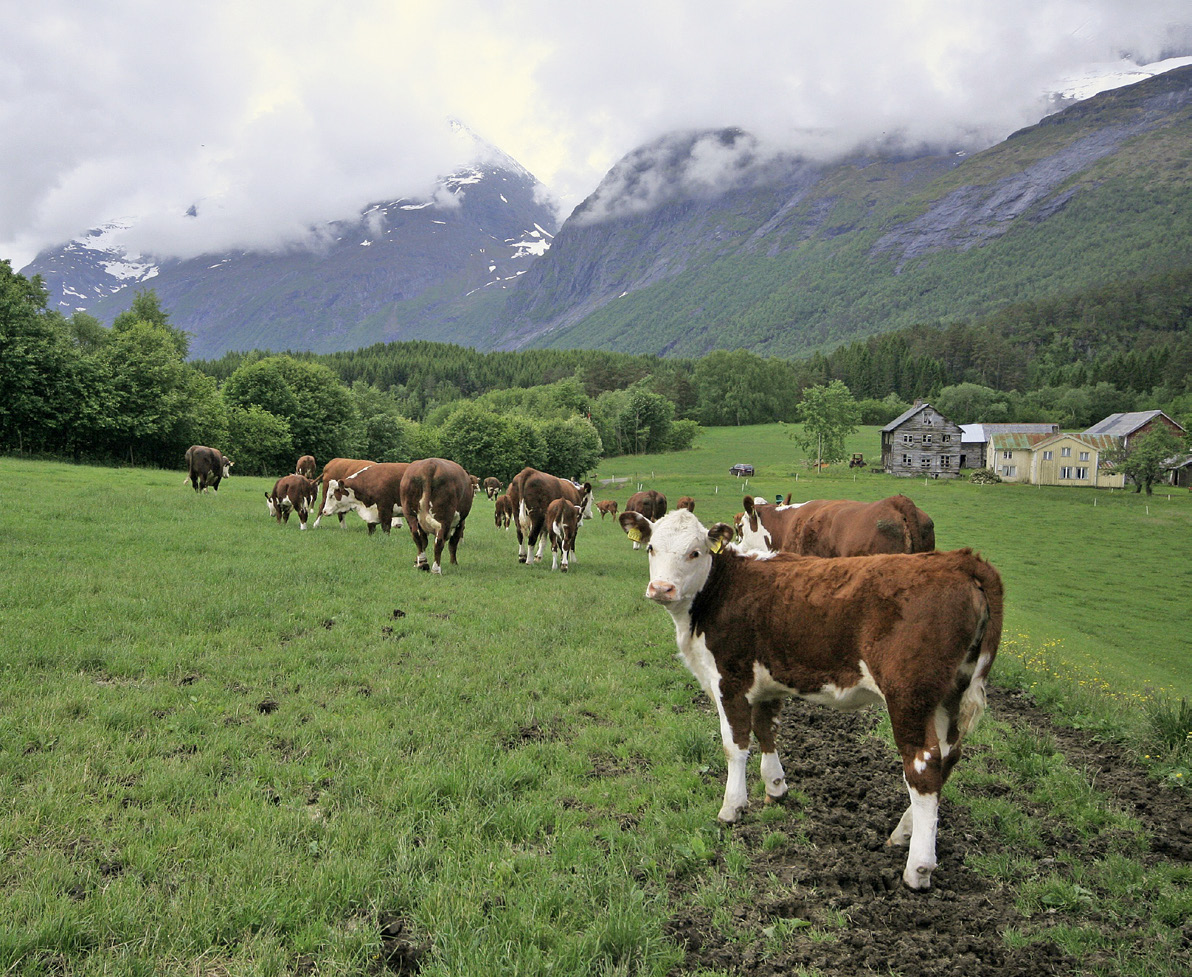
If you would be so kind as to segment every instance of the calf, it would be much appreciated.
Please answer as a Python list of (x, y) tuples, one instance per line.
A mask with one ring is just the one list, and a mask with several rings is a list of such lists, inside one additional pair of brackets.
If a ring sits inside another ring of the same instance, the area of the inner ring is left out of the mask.
[(683, 496), (678, 501), (676, 507), (678, 509), (686, 509), (694, 514), (695, 501), (691, 496)]
[(578, 487), (570, 481), (527, 467), (512, 480), (507, 492), (513, 506), (513, 520), (518, 539), (518, 559), (521, 564), (530, 562), (529, 552), (537, 545), (538, 550), (532, 562), (540, 562), (545, 539), (542, 534), (546, 523), (546, 512), (551, 502), (559, 498), (579, 507), (583, 518), (591, 518), (591, 483), (585, 483)]
[(871, 503), (846, 500), (819, 500), (793, 505), (758, 506), (750, 496), (745, 496), (740, 528), (743, 547), (751, 549), (789, 552), (803, 555), (835, 557), (927, 552), (935, 548), (934, 523), (904, 495), (897, 495)]
[(220, 450), (200, 445), (194, 445), (187, 449), (184, 455), (188, 473), (183, 485), (189, 482), (196, 492), (205, 492), (208, 487), (217, 492), (219, 484), (222, 478), (230, 477), (230, 469), (235, 462), (225, 456)]
[[(474, 496), (471, 478), (461, 466), (447, 459), (431, 458), (410, 463), (401, 481), (401, 501), (417, 551), (415, 568), (442, 574), (440, 559), (444, 543), (448, 545), (451, 565), (457, 564), (457, 549)], [(426, 551), (431, 533), (435, 537), (433, 565), (427, 566)]]
[(694, 674), (716, 708), (729, 772), (719, 819), (732, 823), (747, 806), (746, 769), (751, 730), (758, 740), (767, 802), (781, 799), (788, 789), (774, 737), (782, 701), (790, 694), (844, 710), (885, 702), (911, 802), (887, 842), (910, 847), (902, 880), (913, 889), (926, 889), (936, 864), (935, 841), (941, 788), (960, 755), (961, 741), (975, 727), (985, 707), (985, 683), (1001, 637), (1004, 595), (998, 571), (971, 551), (824, 559), (784, 554), (744, 554), (731, 547), (732, 528), (723, 523), (705, 529), (691, 512), (679, 510), (655, 524), (637, 513), (624, 512), (619, 520), (627, 534), (648, 544), (650, 573), (646, 597), (666, 607), (675, 624), (679, 656)]
[(300, 520), (300, 530), (305, 530), (310, 509), (314, 506), (318, 496), (319, 482), (298, 473), (280, 478), (276, 481), (272, 491), (265, 494), (269, 514), (275, 517), (279, 524), (287, 523), (291, 511), (296, 512)]
[(582, 510), (565, 499), (559, 498), (552, 501), (547, 509), (545, 520), (552, 547), (552, 570), (558, 569), (561, 555), (561, 572), (567, 572), (570, 563), (575, 563), (575, 545), (578, 529), (582, 521)]
[(502, 487), (500, 481), (494, 477), (485, 477), (483, 483), (483, 487), (486, 494), (490, 499), (496, 499), (500, 493)]
[(310, 479), (316, 479), (317, 470), (315, 457), (312, 455), (304, 455), (298, 459), (294, 473), (302, 475)]
[(513, 517), (513, 510), (512, 501), (507, 494), (496, 496), (495, 503), (495, 525), (499, 528), (508, 529)]
[[(667, 513), (667, 501), (666, 496), (654, 490), (638, 491), (631, 495), (627, 501), (625, 509), (625, 513), (634, 512), (640, 514), (650, 521), (656, 521)], [(635, 539), (633, 543), (633, 550), (641, 549), (641, 544)]]
[(354, 510), (368, 524), (369, 534), (373, 534), (378, 524), (387, 535), (392, 527), (401, 528), (402, 509), (400, 501), (400, 487), (402, 478), (408, 467), (408, 463), (378, 463), (366, 466), (359, 471), (340, 480), (333, 478), (329, 481), (320, 515), (341, 515)]
[[(323, 508), (326, 504), (327, 500), (329, 484), (333, 479), (339, 481), (363, 469), (376, 463), (370, 460), (339, 458), (332, 458), (324, 467), (320, 477), (322, 488), (322, 502), (318, 509), (318, 513), (312, 528), (318, 528), (323, 514)], [(341, 530), (346, 528), (344, 520), (346, 510), (337, 513)]]
[(618, 512), (618, 503), (614, 500), (607, 500), (596, 503), (597, 510), (601, 513), (602, 521), (606, 515), (610, 514), (616, 516)]

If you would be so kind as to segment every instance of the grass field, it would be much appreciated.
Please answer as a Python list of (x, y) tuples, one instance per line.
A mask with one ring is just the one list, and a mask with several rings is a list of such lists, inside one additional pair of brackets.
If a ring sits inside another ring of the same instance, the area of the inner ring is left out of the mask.
[[(692, 679), (675, 661), (670, 619), (641, 598), (647, 565), (609, 520), (585, 525), (571, 574), (516, 563), (514, 535), (493, 528), (491, 502), (478, 499), (459, 556), (440, 578), (415, 572), (408, 532), (368, 537), (361, 522), (304, 533), (266, 517), (263, 479), (230, 478), (218, 494), (194, 495), (178, 472), (94, 468), (0, 459), (0, 675), (0, 973), (43, 974), (511, 974), (668, 974), (683, 954), (664, 934), (668, 874), (714, 847), (717, 863), (740, 875), (749, 858), (732, 837), (708, 834), (722, 788), (723, 756)], [(710, 431), (689, 454), (607, 461), (598, 475), (631, 481), (595, 494), (624, 500), (637, 483), (696, 496), (704, 522), (732, 517), (744, 486), (726, 474), (736, 460), (758, 465), (755, 493), (878, 498), (902, 488), (936, 519), (940, 547), (975, 545), (1003, 571), (1008, 587), (1007, 647), (1017, 646), (1021, 674), (1107, 686), (1114, 696), (1186, 695), (1190, 687), (1185, 634), (1190, 576), (1177, 542), (1188, 538), (1192, 499), (1087, 492), (894, 481), (879, 475), (803, 475), (779, 428)], [(874, 451), (872, 430), (856, 450)]]

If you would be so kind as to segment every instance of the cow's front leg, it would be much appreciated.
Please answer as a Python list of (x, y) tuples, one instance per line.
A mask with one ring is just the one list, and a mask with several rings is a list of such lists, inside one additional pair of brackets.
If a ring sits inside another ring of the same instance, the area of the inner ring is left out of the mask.
[(730, 824), (736, 821), (741, 811), (746, 810), (748, 803), (746, 777), (751, 721), (751, 707), (743, 694), (726, 699), (717, 696), (718, 711), (720, 715), (722, 740), (727, 764), (727, 775), (724, 801), (717, 818)]
[(789, 790), (780, 758), (776, 748), (776, 732), (783, 703), (781, 698), (755, 703), (752, 708), (752, 728), (761, 752), (761, 774), (765, 788), (765, 802), (768, 804), (782, 801)]
[(889, 839), (890, 844), (910, 843), (902, 880), (910, 889), (921, 890), (929, 889), (932, 873), (937, 866), (936, 845), (940, 793), (944, 779), (940, 745), (930, 724), (915, 716), (895, 715), (898, 707), (895, 703), (891, 710), (894, 738), (902, 757), (904, 777), (910, 797), (910, 805)]

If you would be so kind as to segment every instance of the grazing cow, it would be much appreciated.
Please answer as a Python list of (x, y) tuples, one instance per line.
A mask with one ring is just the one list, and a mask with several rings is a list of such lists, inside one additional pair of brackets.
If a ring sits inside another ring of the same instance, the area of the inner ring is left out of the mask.
[[(323, 514), (323, 508), (326, 504), (329, 484), (333, 479), (340, 481), (368, 466), (377, 464), (370, 460), (339, 458), (332, 458), (324, 467), (320, 477), (322, 488), (322, 502), (318, 507), (318, 513), (312, 528), (318, 528)], [(345, 512), (338, 512), (338, 518), (341, 530), (346, 528), (344, 521)]]
[[(625, 512), (635, 512), (640, 514), (651, 521), (656, 521), (667, 513), (667, 500), (665, 496), (653, 490), (634, 492), (626, 502)], [(641, 544), (634, 539), (633, 549), (641, 549)]]
[[(444, 543), (448, 545), (451, 565), (457, 564), (457, 550), (472, 503), (474, 494), (470, 475), (455, 462), (437, 457), (410, 463), (401, 481), (401, 501), (417, 551), (415, 568), (442, 574), (440, 559)], [(433, 565), (427, 566), (426, 549), (432, 533), (434, 537)]]
[(205, 492), (208, 486), (217, 492), (219, 484), (222, 478), (230, 477), (230, 470), (234, 462), (225, 456), (220, 450), (200, 445), (194, 445), (187, 449), (185, 456), (188, 474), (183, 485), (189, 482), (196, 492)]
[(618, 512), (618, 503), (614, 500), (604, 500), (595, 504), (597, 509), (601, 514), (603, 520), (606, 515), (610, 514), (616, 516)]
[(495, 525), (499, 528), (508, 529), (513, 517), (513, 510), (512, 501), (507, 494), (496, 496), (495, 503)]
[(317, 473), (316, 461), (314, 455), (304, 455), (298, 459), (294, 473), (302, 475), (310, 479), (316, 479)]
[(552, 501), (547, 509), (545, 520), (551, 544), (552, 554), (552, 570), (559, 569), (560, 555), (562, 572), (567, 572), (570, 564), (575, 562), (575, 546), (578, 529), (582, 521), (582, 510), (565, 499), (559, 498)]
[(512, 480), (507, 491), (513, 505), (513, 520), (518, 539), (518, 559), (521, 564), (531, 562), (529, 554), (537, 543), (538, 549), (532, 562), (540, 562), (545, 539), (542, 535), (546, 522), (546, 512), (551, 502), (560, 497), (581, 509), (582, 518), (591, 518), (591, 483), (586, 483), (578, 487), (572, 482), (527, 466)]
[(908, 553), (929, 552), (936, 547), (933, 521), (906, 496), (898, 495), (870, 503), (847, 500), (819, 500), (793, 505), (758, 506), (751, 496), (744, 497), (745, 512), (740, 518), (740, 533), (743, 547), (749, 549), (789, 552), (802, 555), (828, 557), (864, 556), (886, 553)]
[(379, 463), (366, 466), (359, 471), (342, 479), (332, 478), (328, 484), (321, 515), (340, 515), (354, 510), (368, 525), (369, 535), (373, 534), (378, 524), (387, 535), (393, 527), (401, 528), (402, 508), (400, 502), (400, 487), (402, 478), (408, 467), (408, 463)]
[(305, 530), (310, 509), (314, 507), (318, 497), (319, 485), (318, 481), (297, 473), (279, 478), (275, 483), (272, 492), (265, 493), (269, 514), (275, 517), (279, 525), (287, 521), (292, 510), (296, 512), (300, 520), (301, 530)]
[(500, 493), (502, 488), (501, 482), (496, 478), (491, 476), (485, 478), (483, 482), (483, 488), (488, 498), (492, 499), (496, 499)]
[(935, 845), (940, 790), (960, 754), (961, 740), (975, 727), (985, 707), (985, 683), (1001, 637), (1004, 593), (998, 571), (970, 550), (833, 559), (778, 554), (746, 554), (729, 545), (733, 529), (724, 523), (705, 529), (693, 514), (679, 509), (656, 524), (632, 511), (619, 516), (624, 531), (648, 544), (650, 580), (644, 596), (666, 607), (675, 623), (679, 656), (694, 674), (716, 708), (729, 770), (720, 820), (733, 823), (747, 806), (746, 765), (752, 730), (761, 751), (761, 773), (768, 802), (782, 799), (788, 788), (774, 739), (782, 701), (790, 694), (844, 710), (885, 702), (911, 802), (887, 842), (910, 847), (902, 880), (912, 889), (927, 889), (936, 863)]
[(691, 496), (682, 496), (677, 503), (676, 508), (686, 509), (694, 514), (695, 501)]

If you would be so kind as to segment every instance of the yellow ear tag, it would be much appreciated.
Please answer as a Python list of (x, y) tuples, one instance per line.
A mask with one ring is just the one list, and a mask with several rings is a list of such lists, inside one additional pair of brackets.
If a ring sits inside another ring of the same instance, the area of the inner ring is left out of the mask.
[(631, 527), (626, 534), (629, 539), (635, 542), (640, 542), (642, 538), (642, 533), (637, 527)]
[(711, 553), (718, 554), (723, 550), (723, 542), (717, 538), (712, 538), (709, 543), (709, 549)]

